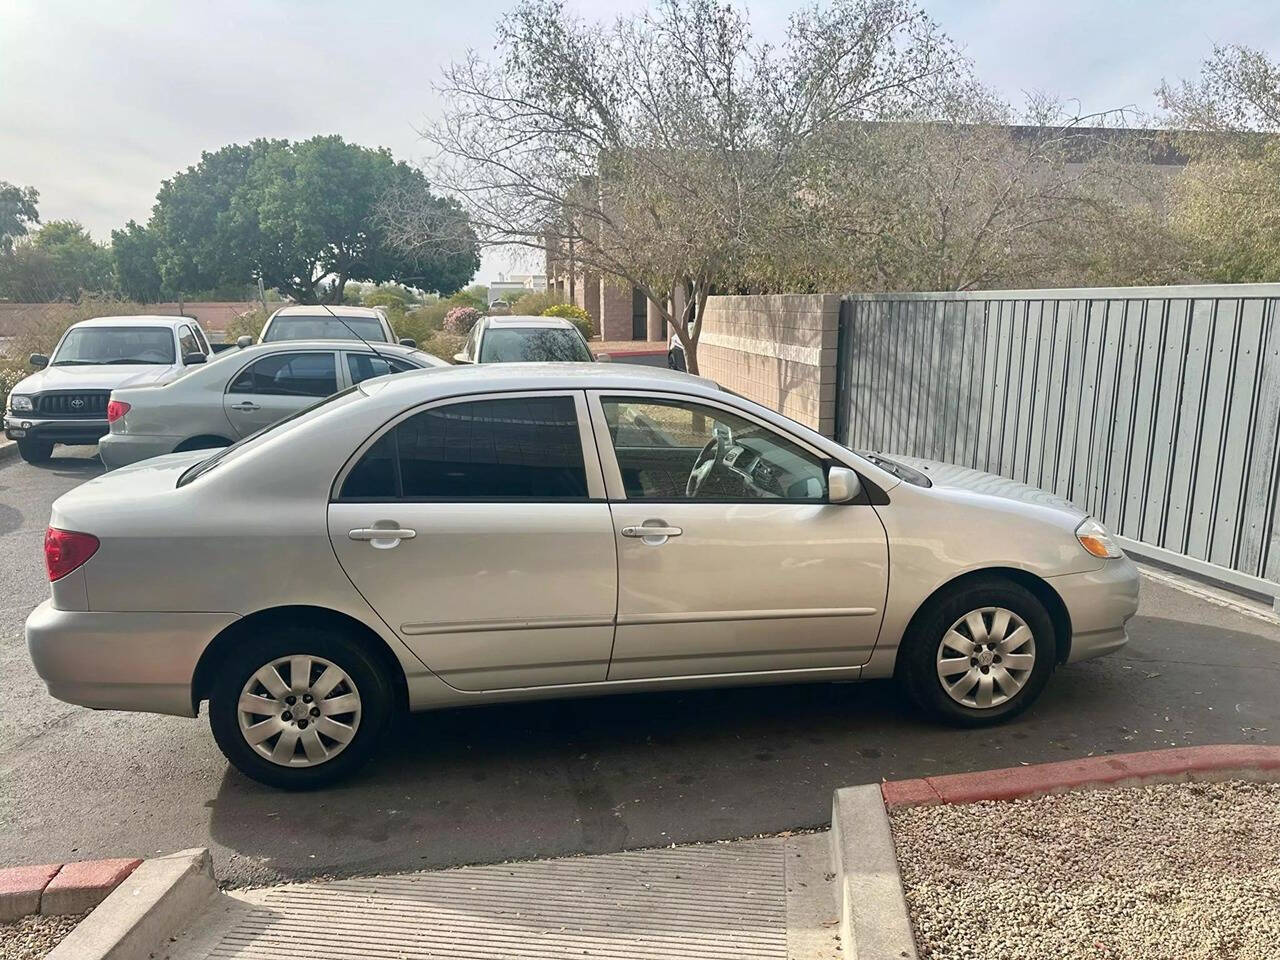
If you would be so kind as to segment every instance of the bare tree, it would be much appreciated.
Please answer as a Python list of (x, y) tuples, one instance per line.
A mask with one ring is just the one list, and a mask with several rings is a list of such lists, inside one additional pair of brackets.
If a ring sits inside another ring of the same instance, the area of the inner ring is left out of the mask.
[[(831, 243), (830, 232), (849, 221), (829, 196), (814, 189), (818, 166), (843, 161), (832, 153), (832, 135), (848, 126), (926, 113), (926, 96), (935, 85), (968, 70), (953, 45), (911, 0), (840, 0), (794, 14), (781, 45), (755, 42), (745, 11), (717, 0), (664, 0), (654, 9), (602, 25), (570, 15), (559, 0), (525, 0), (501, 21), (498, 57), (491, 62), (473, 53), (445, 70), (441, 91), (446, 113), (424, 133), (438, 150), (434, 182), (460, 197), (483, 243), (550, 251), (614, 280), (635, 286), (658, 308), (685, 348), (690, 370), (697, 372), (698, 323), (710, 291), (809, 287), (823, 278), (812, 255)], [(422, 218), (419, 211), (403, 207), (386, 211), (390, 229), (404, 244), (415, 244)]]

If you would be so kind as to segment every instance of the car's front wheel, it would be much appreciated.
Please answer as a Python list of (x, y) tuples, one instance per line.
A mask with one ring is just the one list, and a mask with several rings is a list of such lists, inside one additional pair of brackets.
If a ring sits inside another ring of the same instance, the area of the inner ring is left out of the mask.
[(51, 458), (54, 444), (50, 442), (45, 442), (29, 439), (17, 439), (18, 454), (26, 462), (35, 464), (46, 462)]
[(936, 718), (961, 726), (979, 726), (1006, 720), (1028, 708), (1041, 693), (1054, 669), (1056, 645), (1053, 623), (1042, 602), (1025, 588), (1011, 581), (994, 578), (963, 583), (936, 598), (916, 620), (900, 654), (898, 674), (915, 702)]
[(270, 786), (288, 789), (308, 789), (327, 785), (349, 774), (371, 758), (389, 718), (393, 701), (392, 688), (376, 658), (343, 631), (320, 625), (289, 628), (239, 646), (222, 662), (210, 693), (210, 724), (216, 740), (227, 759), (245, 775)]

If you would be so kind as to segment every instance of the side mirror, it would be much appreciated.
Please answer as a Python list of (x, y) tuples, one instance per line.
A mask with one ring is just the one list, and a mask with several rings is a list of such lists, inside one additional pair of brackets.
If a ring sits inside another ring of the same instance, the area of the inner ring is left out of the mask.
[(608, 353), (600, 353), (595, 356), (595, 362), (612, 362), (612, 356)]
[(207, 362), (207, 358), (205, 354), (198, 352), (188, 353), (183, 355), (182, 361), (184, 365), (202, 364)]
[(41, 369), (47, 366), (49, 362), (49, 358), (45, 355), (37, 353), (32, 353), (29, 357), (29, 361), (30, 365), (38, 369)]
[(243, 349), (253, 345), (253, 338), (247, 335), (242, 335), (236, 339), (236, 346), (241, 349)]
[(464, 353), (458, 353), (454, 355), (453, 360), (456, 364), (469, 364), (472, 362)]
[(856, 499), (861, 492), (860, 480), (856, 472), (846, 466), (831, 466), (828, 471), (828, 503), (844, 503)]
[(411, 348), (417, 348), (417, 343), (416, 339), (410, 338), (400, 338), (398, 342), (400, 345)]

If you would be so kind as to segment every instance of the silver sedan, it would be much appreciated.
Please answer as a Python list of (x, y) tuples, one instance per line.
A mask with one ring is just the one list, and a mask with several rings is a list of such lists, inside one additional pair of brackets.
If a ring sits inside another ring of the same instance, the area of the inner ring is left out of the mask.
[(1052, 495), (972, 471), (853, 452), (810, 430), (701, 378), (651, 368), (585, 364), (496, 364), (418, 372), (366, 381), (223, 451), (168, 455), (91, 480), (55, 502), (45, 551), (53, 595), (26, 620), (30, 653), (51, 694), (73, 704), (194, 716), (206, 699), (213, 733), (230, 762), (256, 780), (283, 787), (312, 787), (345, 775), (368, 757), (396, 712), (523, 699), (722, 685), (892, 677), (929, 715), (968, 727), (1008, 719), (1031, 705), (1058, 666), (1121, 648), (1138, 599), (1138, 574), (1098, 523)]
[(446, 361), (416, 349), (390, 344), (363, 344), (344, 341), (284, 341), (225, 351), (206, 364), (192, 368), (180, 378), (159, 387), (119, 388), (112, 392), (106, 409), (109, 433), (99, 441), (100, 456), (108, 470), (167, 453), (223, 447), (295, 413), (323, 398), (371, 377), (431, 367), (447, 366)]

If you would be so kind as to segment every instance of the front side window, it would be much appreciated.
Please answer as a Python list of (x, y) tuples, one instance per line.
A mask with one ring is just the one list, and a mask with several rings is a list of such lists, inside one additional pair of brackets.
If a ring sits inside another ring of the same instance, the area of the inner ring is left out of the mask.
[(359, 383), (367, 379), (392, 373), (401, 373), (409, 370), (416, 369), (415, 365), (396, 358), (387, 358), (366, 354), (347, 354), (347, 360), (349, 373), (353, 384)]
[(555, 328), (512, 328), (490, 327), (486, 332), (481, 343), (480, 363), (513, 362), (590, 362), (594, 359), (581, 336), (574, 330)]
[(237, 375), (228, 389), (228, 393), (323, 397), (337, 392), (337, 382), (335, 357), (333, 353), (287, 353), (264, 357), (252, 363)]
[(362, 456), (345, 479), (340, 495), (343, 500), (574, 500), (588, 497), (585, 468), (575, 405), (571, 397), (551, 396), (469, 401), (434, 407), (413, 415), (382, 435)]
[(827, 494), (825, 466), (821, 460), (779, 434), (756, 423), (714, 407), (677, 400), (604, 397), (602, 402), (627, 500), (668, 501), (694, 499), (725, 500), (782, 499), (804, 501), (823, 501)]
[(179, 342), (183, 357), (192, 354), (203, 354), (198, 341), (189, 326), (183, 324), (178, 328)]
[(100, 364), (159, 364), (170, 365), (175, 362), (175, 341), (173, 331), (167, 327), (116, 327), (94, 326), (74, 328), (68, 331), (51, 360), (51, 366), (95, 365)]
[(387, 335), (381, 322), (377, 317), (334, 316), (323, 314), (311, 316), (294, 315), (277, 317), (271, 321), (263, 340), (267, 342), (294, 340), (321, 340), (330, 339), (387, 342)]

